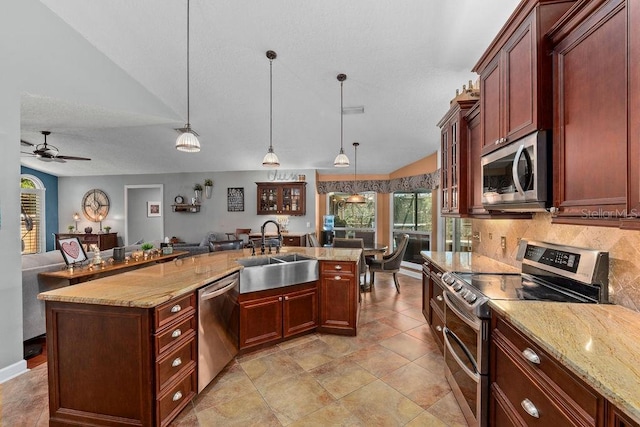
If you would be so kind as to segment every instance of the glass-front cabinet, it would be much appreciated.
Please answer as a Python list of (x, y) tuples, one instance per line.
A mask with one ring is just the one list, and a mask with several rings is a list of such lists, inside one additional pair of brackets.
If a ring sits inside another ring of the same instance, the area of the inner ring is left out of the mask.
[(260, 215), (282, 214), (287, 215), (306, 215), (306, 182), (290, 182), (286, 183), (264, 182), (257, 182), (257, 214)]

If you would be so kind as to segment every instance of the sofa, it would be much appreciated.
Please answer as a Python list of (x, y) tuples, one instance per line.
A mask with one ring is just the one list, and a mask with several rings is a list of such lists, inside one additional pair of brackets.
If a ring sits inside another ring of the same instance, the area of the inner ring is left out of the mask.
[[(227, 244), (230, 242), (235, 242), (235, 240), (228, 240), (225, 233), (217, 233), (209, 230), (203, 237), (200, 242), (184, 243), (173, 243), (174, 250), (181, 251), (186, 251), (189, 253), (183, 256), (187, 257), (220, 250), (225, 250), (234, 249), (233, 245)], [(224, 247), (226, 249), (220, 249)]]
[[(36, 299), (39, 293), (56, 289), (61, 287), (68, 286), (68, 281), (63, 279), (56, 279), (39, 277), (39, 273), (51, 271), (58, 271), (64, 269), (66, 265), (59, 249), (45, 253), (22, 255), (22, 292), (23, 314), (23, 342), (46, 333), (45, 306), (43, 301)], [(113, 249), (99, 252), (104, 260), (113, 256)], [(125, 253), (128, 255), (135, 250), (140, 249), (140, 245), (125, 246)], [(89, 260), (93, 259), (94, 253), (89, 251), (87, 255)]]

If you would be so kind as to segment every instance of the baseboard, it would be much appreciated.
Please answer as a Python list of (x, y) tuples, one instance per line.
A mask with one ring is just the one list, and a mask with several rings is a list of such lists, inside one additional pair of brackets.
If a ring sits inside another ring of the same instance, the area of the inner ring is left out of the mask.
[(420, 270), (416, 270), (402, 266), (400, 272), (401, 273), (416, 279), (422, 279), (422, 271)]
[(28, 371), (27, 364), (26, 360), (21, 360), (17, 362), (4, 368), (0, 369), (0, 384), (1, 384), (24, 373)]

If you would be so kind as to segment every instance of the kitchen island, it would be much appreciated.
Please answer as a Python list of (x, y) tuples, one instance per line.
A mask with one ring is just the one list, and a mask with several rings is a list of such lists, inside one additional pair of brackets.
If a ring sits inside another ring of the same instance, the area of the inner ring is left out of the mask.
[[(50, 425), (167, 425), (195, 395), (197, 379), (197, 304), (195, 293), (199, 288), (242, 269), (237, 259), (251, 257), (251, 249), (238, 251), (219, 252), (181, 259), (40, 294), (38, 298), (46, 301)], [(351, 280), (331, 281), (320, 278), (318, 298), (319, 324), (326, 333), (337, 327), (345, 328), (345, 323), (323, 318), (323, 306), (333, 307), (349, 296), (357, 295), (357, 281), (354, 276)], [(321, 248), (287, 248), (287, 253), (301, 254), (318, 260), (321, 267), (343, 263), (356, 269), (360, 256), (360, 250)], [(346, 311), (354, 318), (350, 325), (354, 335), (358, 300), (354, 297), (349, 300), (354, 307)], [(326, 312), (330, 315), (343, 313), (333, 309)]]

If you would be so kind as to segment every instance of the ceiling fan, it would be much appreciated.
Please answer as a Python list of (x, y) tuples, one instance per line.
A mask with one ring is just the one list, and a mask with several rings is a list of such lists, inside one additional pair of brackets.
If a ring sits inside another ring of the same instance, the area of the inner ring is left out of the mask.
[(24, 154), (29, 154), (35, 156), (41, 161), (50, 162), (52, 161), (64, 163), (68, 160), (83, 160), (87, 161), (91, 158), (72, 156), (60, 155), (58, 148), (47, 143), (47, 137), (52, 132), (48, 131), (40, 131), (44, 136), (44, 143), (42, 144), (35, 145), (29, 142), (22, 140), (20, 141), (23, 146), (35, 147), (32, 153), (22, 152)]

